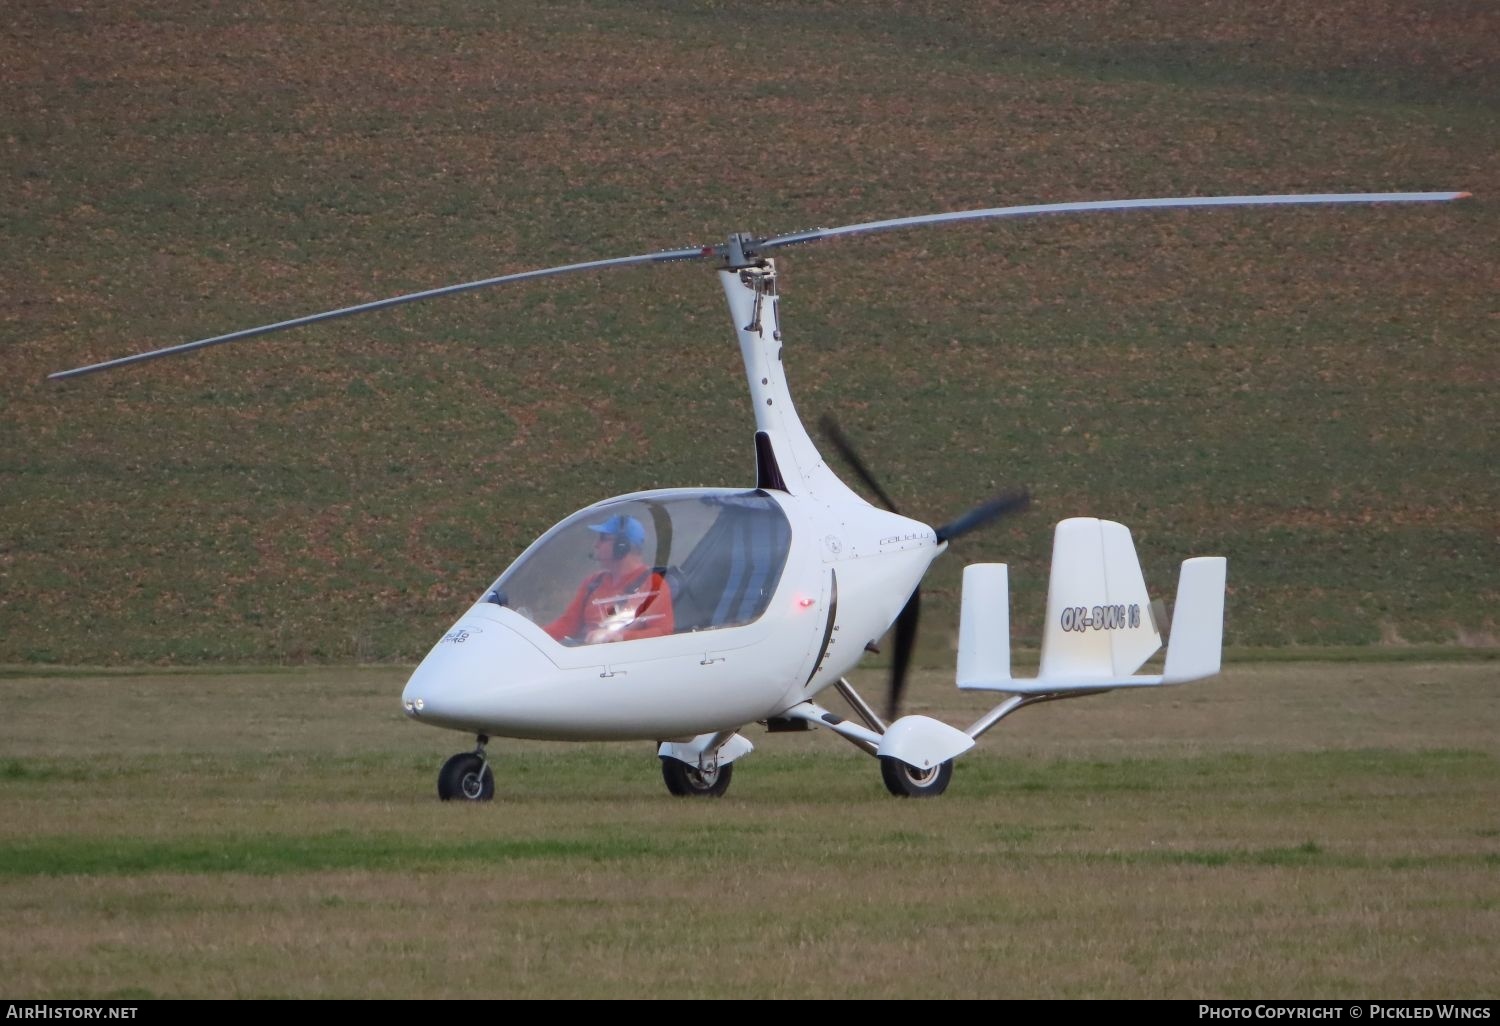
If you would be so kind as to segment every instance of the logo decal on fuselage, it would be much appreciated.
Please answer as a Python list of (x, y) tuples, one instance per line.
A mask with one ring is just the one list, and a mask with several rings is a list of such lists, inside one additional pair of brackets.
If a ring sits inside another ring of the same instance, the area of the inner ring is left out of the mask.
[(878, 545), (883, 548), (890, 545), (905, 544), (916, 542), (935, 541), (935, 533), (930, 532), (911, 532), (901, 535), (890, 536), (879, 539)]

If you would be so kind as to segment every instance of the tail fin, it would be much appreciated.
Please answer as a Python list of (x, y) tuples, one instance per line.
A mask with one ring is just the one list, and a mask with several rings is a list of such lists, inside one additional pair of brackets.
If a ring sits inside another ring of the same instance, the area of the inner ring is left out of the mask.
[(1055, 530), (1047, 609), (1039, 677), (1097, 677), (1108, 678), (1132, 674), (1160, 649), (1162, 641), (1149, 613), (1150, 602), (1129, 529), (1120, 524), (1091, 518), (1077, 518), (1061, 521)]
[(1015, 679), (1010, 674), (1008, 572), (1004, 564), (978, 564), (965, 567), (957, 682), (961, 689), (1006, 691), (1018, 694), (1050, 694), (1181, 683), (1218, 673), (1221, 657), (1226, 561), (1221, 557), (1199, 557), (1183, 562), (1175, 610), (1176, 620), (1162, 675), (1136, 675), (1135, 671), (1160, 648), (1161, 640), (1130, 534), (1122, 524), (1080, 517), (1057, 524), (1041, 661), (1037, 678)]
[(1163, 684), (1181, 683), (1217, 674), (1221, 669), (1223, 621), (1227, 571), (1227, 561), (1222, 557), (1197, 557), (1184, 562), (1180, 573), (1173, 628), (1164, 669)]

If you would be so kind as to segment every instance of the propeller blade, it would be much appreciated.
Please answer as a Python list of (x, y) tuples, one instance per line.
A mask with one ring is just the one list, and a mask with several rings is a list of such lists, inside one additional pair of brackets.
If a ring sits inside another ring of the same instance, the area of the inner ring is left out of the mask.
[(49, 374), (49, 380), (70, 378), (307, 325), (453, 294), (509, 283), (611, 267), (627, 266), (716, 257), (719, 249), (709, 246), (585, 262), (511, 274), (437, 288), (291, 319)]
[(941, 543), (954, 539), (1010, 513), (1022, 511), (1029, 506), (1030, 497), (1027, 491), (1001, 493), (935, 530), (937, 539)]
[(919, 587), (914, 591), (899, 615), (894, 626), (894, 649), (892, 655), (890, 686), (886, 720), (892, 724), (898, 717), (909, 667), (915, 646), (920, 615), (921, 592)]
[(1449, 201), (1469, 197), (1469, 192), (1401, 192), (1391, 193), (1307, 194), (1152, 198), (1040, 204), (979, 209), (883, 220), (823, 229), (815, 229), (766, 238), (753, 243), (751, 250), (756, 253), (803, 243), (919, 226), (989, 219), (1025, 217), (1035, 215), (1166, 208), (1349, 204)]
[(880, 498), (886, 509), (893, 513), (899, 512), (893, 499), (888, 495), (856, 452), (853, 446), (832, 416), (826, 415), (820, 421), (821, 428), (844, 459), (868, 487)]

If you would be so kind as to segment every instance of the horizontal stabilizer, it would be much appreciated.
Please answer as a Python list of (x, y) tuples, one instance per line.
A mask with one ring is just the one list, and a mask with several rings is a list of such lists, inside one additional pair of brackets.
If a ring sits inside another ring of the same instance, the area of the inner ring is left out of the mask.
[(1220, 671), (1227, 562), (1223, 557), (1196, 557), (1182, 563), (1172, 629), (1162, 675), (1144, 675), (1134, 672), (1160, 647), (1160, 637), (1129, 531), (1120, 524), (1077, 517), (1057, 525), (1040, 668), (1035, 678), (1013, 678), (1010, 663), (1008, 569), (1004, 564), (974, 564), (964, 569), (957, 680), (960, 689), (1001, 691), (1024, 696), (1056, 695), (1180, 683), (1212, 676)]

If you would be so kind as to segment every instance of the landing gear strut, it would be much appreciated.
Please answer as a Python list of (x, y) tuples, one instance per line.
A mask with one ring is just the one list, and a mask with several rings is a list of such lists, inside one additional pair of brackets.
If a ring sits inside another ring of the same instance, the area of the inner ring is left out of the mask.
[(456, 754), (446, 761), (438, 775), (438, 795), (441, 800), (490, 801), (494, 794), (494, 778), (487, 761), (486, 746), (489, 739), (484, 735), (478, 735), (475, 751)]

